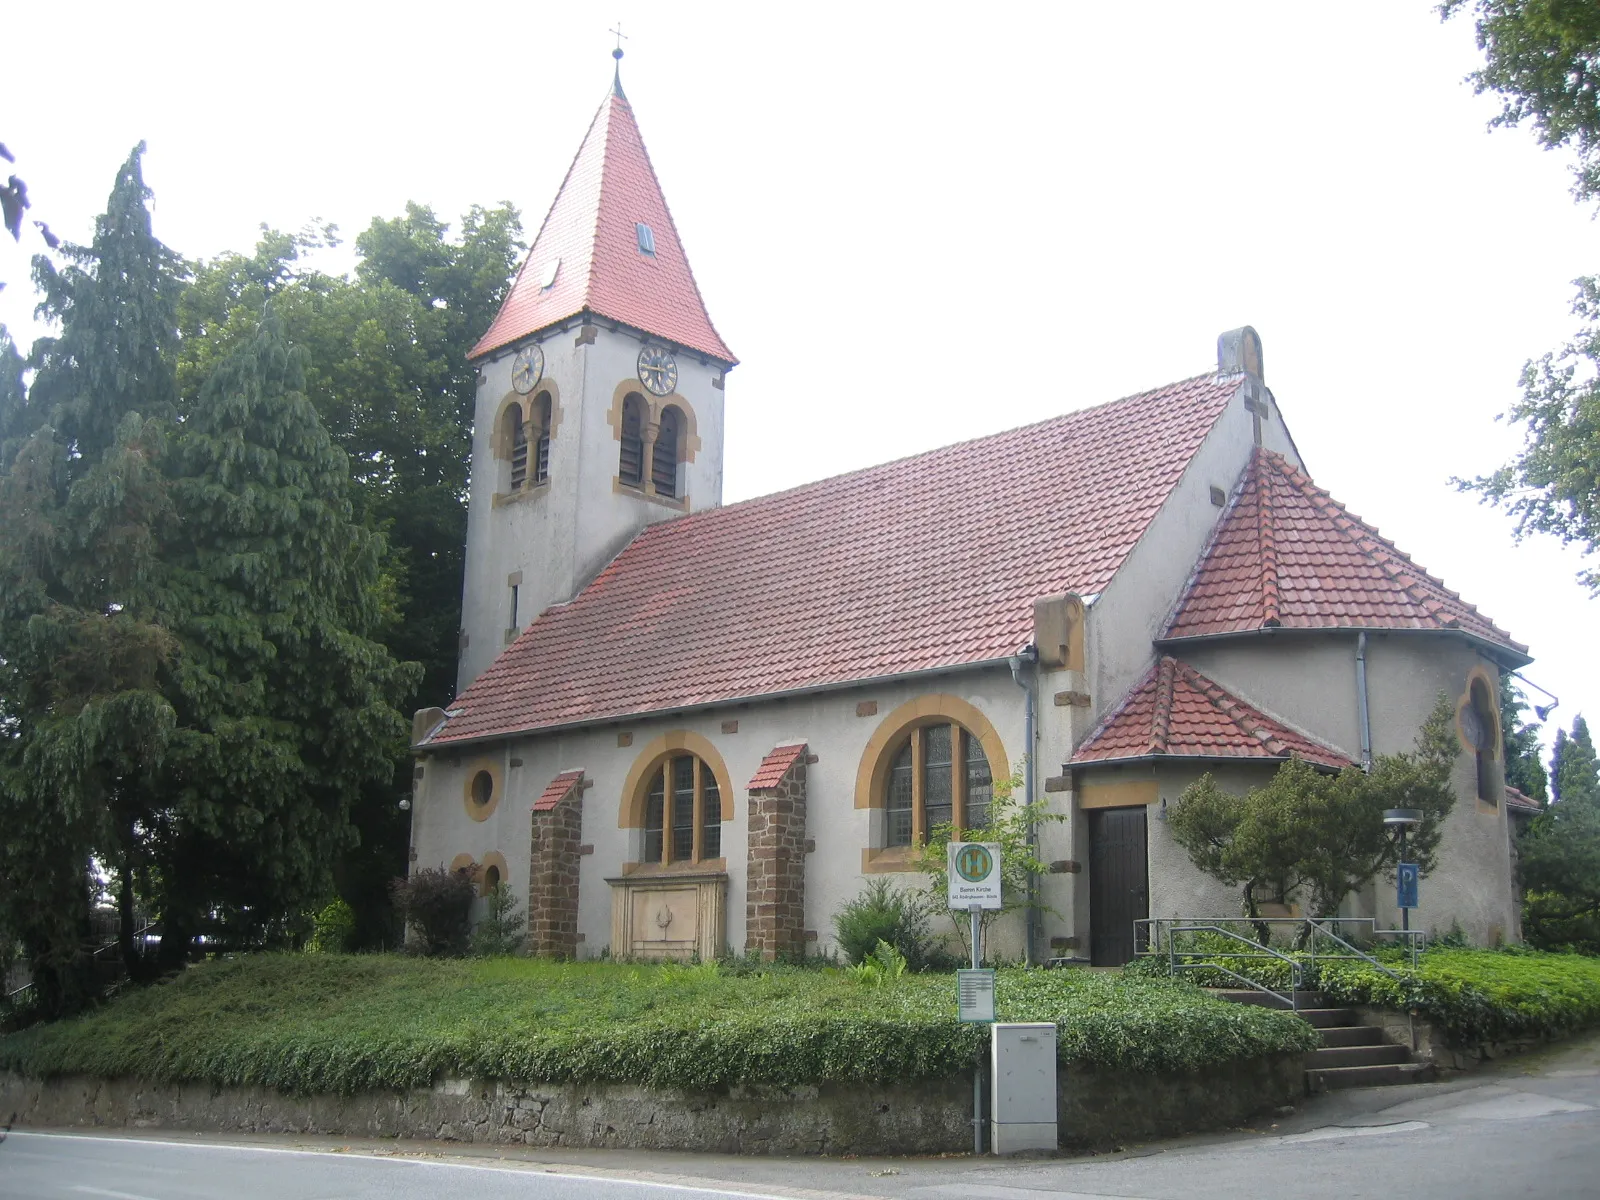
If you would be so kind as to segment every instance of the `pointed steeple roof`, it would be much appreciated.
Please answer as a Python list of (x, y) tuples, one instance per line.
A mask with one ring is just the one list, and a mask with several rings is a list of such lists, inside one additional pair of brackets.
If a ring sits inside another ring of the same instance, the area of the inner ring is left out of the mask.
[(1520, 664), (1531, 661), (1522, 645), (1310, 480), (1305, 472), (1278, 454), (1258, 448), (1179, 602), (1160, 642), (1271, 629), (1368, 629), (1454, 632), (1501, 649)]
[(1164, 655), (1104, 719), (1073, 756), (1069, 765), (1078, 766), (1167, 758), (1218, 760), (1282, 760), (1294, 756), (1335, 771), (1353, 764), (1347, 756), (1273, 719), (1183, 662)]
[[(628, 102), (618, 80), (607, 92), (522, 267), (493, 323), (468, 356), (477, 358), (563, 320), (585, 312), (610, 319), (732, 365), (737, 361), (712, 325)], [(642, 250), (640, 224), (648, 227), (654, 254)]]

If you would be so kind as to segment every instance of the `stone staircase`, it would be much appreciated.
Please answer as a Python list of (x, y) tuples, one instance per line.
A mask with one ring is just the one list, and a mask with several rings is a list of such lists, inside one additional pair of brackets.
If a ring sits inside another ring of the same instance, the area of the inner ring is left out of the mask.
[[(1361, 1025), (1355, 1009), (1331, 1007), (1323, 994), (1303, 991), (1296, 994), (1297, 1015), (1320, 1032), (1323, 1045), (1305, 1055), (1305, 1076), (1309, 1094), (1334, 1089), (1404, 1084), (1430, 1081), (1436, 1075), (1433, 1063), (1415, 1058), (1408, 1047), (1388, 1041), (1381, 1027)], [(1288, 1006), (1278, 997), (1247, 989), (1233, 990), (1212, 990), (1212, 994), (1225, 1000), (1287, 1010)]]

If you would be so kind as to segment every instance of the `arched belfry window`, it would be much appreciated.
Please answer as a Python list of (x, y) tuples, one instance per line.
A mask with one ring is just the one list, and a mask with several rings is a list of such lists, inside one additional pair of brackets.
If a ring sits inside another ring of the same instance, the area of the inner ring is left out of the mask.
[(642, 486), (644, 475), (644, 442), (645, 406), (643, 398), (636, 393), (630, 393), (624, 401), (622, 417), (619, 464), (619, 476), (622, 483), (633, 486)]
[(510, 471), (509, 490), (513, 492), (520, 490), (524, 486), (527, 477), (529, 452), (527, 428), (519, 405), (513, 403), (506, 411), (504, 417), (504, 438), (510, 454)]
[(932, 723), (914, 727), (891, 753), (883, 800), (886, 821), (885, 844), (890, 847), (911, 845), (919, 837), (924, 840), (937, 825), (951, 823), (965, 831), (985, 828), (993, 789), (992, 769), (980, 740), (957, 723)]
[(534, 482), (539, 485), (549, 480), (550, 451), (552, 416), (552, 400), (548, 391), (539, 393), (535, 400), (534, 414), (538, 430), (534, 453)]
[(697, 754), (685, 753), (667, 758), (650, 772), (646, 780), (642, 857), (645, 863), (667, 864), (699, 862), (721, 857), (721, 792), (715, 773)]
[(675, 406), (668, 406), (662, 413), (659, 429), (652, 453), (652, 481), (655, 492), (660, 496), (677, 497), (677, 472), (680, 455), (679, 451), (683, 425), (682, 415)]

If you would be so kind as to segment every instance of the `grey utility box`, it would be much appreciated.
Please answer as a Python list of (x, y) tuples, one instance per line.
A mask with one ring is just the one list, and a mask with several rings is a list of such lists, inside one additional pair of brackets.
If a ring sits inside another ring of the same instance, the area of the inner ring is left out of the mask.
[(1053, 1023), (994, 1023), (991, 1027), (991, 1149), (996, 1155), (1039, 1150), (1055, 1151), (1058, 1147), (1057, 1104), (1057, 1026)]

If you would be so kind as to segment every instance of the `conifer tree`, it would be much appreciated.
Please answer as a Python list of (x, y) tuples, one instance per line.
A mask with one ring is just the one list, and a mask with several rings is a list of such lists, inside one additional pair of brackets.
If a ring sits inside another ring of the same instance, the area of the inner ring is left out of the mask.
[(41, 294), (40, 313), (61, 322), (61, 336), (37, 340), (31, 358), (38, 372), (27, 397), (37, 427), (48, 421), (72, 452), (67, 473), (89, 469), (112, 444), (125, 415), (136, 411), (147, 419), (169, 419), (174, 415), (177, 395), (173, 363), (177, 342), (177, 304), (186, 269), (180, 258), (153, 235), (148, 208), (151, 193), (142, 180), (142, 141), (119, 170), (105, 213), (97, 219), (91, 246), (65, 245), (61, 251), (71, 265), (59, 272), (45, 256), (34, 259), (34, 281)]
[(1501, 674), (1500, 701), (1505, 778), (1506, 784), (1542, 804), (1548, 800), (1548, 777), (1540, 757), (1539, 724), (1524, 721), (1523, 715), (1530, 707), (1513, 684), (1509, 674)]
[(1574, 719), (1572, 728), (1555, 769), (1558, 796), (1562, 803), (1581, 802), (1600, 803), (1600, 766), (1597, 762), (1596, 751), (1585, 719), (1580, 715)]
[(305, 395), (300, 355), (287, 344), (276, 316), (267, 310), (254, 337), (219, 364), (186, 414), (169, 463), (175, 523), (164, 549), (172, 628), (182, 647), (168, 681), (178, 720), (160, 772), (162, 808), (151, 814), (160, 867), (153, 887), (163, 919), (163, 958), (170, 961), (201, 930), (254, 946), (280, 935), (285, 921), (328, 895), (336, 854), (351, 843), (350, 806), (365, 784), (388, 780), (407, 733), (397, 706), (414, 683), (415, 667), (398, 663), (370, 636), (382, 611), (381, 538), (353, 520), (348, 465)]
[(47, 260), (34, 261), (45, 312), (62, 321), (61, 335), (35, 343), (33, 387), (24, 391), (10, 353), (0, 380), (0, 707), (6, 730), (0, 745), (0, 905), (26, 949), (46, 1007), (58, 1011), (74, 1006), (84, 993), (82, 940), (96, 882), (89, 873), (95, 858), (108, 868), (131, 915), (133, 857), (124, 834), (135, 827), (142, 781), (160, 759), (174, 721), (158, 680), (176, 646), (160, 620), (157, 548), (168, 497), (158, 466), (164, 442), (161, 417), (173, 413), (174, 383), (168, 356), (175, 343), (174, 305), (182, 264), (151, 233), (140, 166), (141, 145), (122, 167), (90, 247), (66, 247), (71, 266), (59, 274)]
[(1600, 948), (1600, 768), (1586, 723), (1580, 715), (1574, 722), (1570, 736), (1557, 739), (1558, 754), (1552, 764), (1552, 779), (1557, 799), (1536, 819), (1519, 843), (1519, 874), (1528, 895), (1525, 917), (1526, 933), (1535, 943), (1547, 946), (1577, 944), (1593, 952)]

